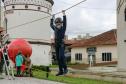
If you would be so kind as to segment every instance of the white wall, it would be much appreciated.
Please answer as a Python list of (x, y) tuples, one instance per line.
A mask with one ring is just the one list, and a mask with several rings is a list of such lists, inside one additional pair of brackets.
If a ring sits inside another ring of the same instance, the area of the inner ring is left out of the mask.
[[(29, 22), (45, 17), (50, 16), (52, 7), (51, 3), (46, 1), (47, 0), (24, 0), (26, 1), (18, 0), (5, 0), (6, 13), (7, 21), (8, 19), (7, 26), (9, 35), (10, 33), (10, 38), (25, 38), (29, 40), (29, 38), (34, 39), (41, 39), (41, 41), (44, 40), (44, 43), (46, 39), (46, 43), (48, 41), (50, 41), (51, 34), (50, 21), (50, 17), (46, 18), (42, 20), (39, 20), (35, 22), (32, 22), (32, 23), (21, 26), (16, 27), (18, 26), (16, 25), (19, 25)], [(25, 8), (26, 3), (28, 6), (28, 8)], [(40, 11), (39, 9), (38, 11), (38, 7), (41, 7)], [(15, 7), (13, 10), (12, 6), (16, 6)], [(30, 5), (33, 4), (35, 5)], [(10, 11), (12, 12), (7, 12)], [(15, 5), (12, 5), (13, 4)]]
[[(86, 48), (81, 47), (83, 48), (75, 47), (77, 48), (72, 48), (71, 51), (71, 63), (87, 63), (88, 62), (87, 57)], [(75, 61), (75, 54), (78, 53), (82, 53), (82, 61)]]
[[(103, 63), (102, 58), (102, 53), (112, 53), (112, 61), (117, 61), (117, 46), (115, 45), (104, 45), (102, 46), (96, 46), (97, 50), (96, 54), (95, 52), (96, 58), (96, 63)], [(74, 47), (76, 48), (72, 48), (71, 51), (71, 63), (76, 63), (76, 62), (80, 63), (84, 63), (88, 64), (88, 54), (86, 49), (88, 48), (86, 47)], [(82, 61), (78, 61), (80, 62), (76, 61), (75, 60), (75, 54), (77, 53), (82, 53), (82, 59), (83, 57)]]
[(4, 14), (4, 7), (1, 7), (1, 9), (0, 14), (1, 12), (0, 16), (1, 14), (0, 21), (0, 27), (6, 28), (4, 27), (6, 27), (5, 25), (5, 21), (4, 17), (5, 19)]
[(50, 40), (51, 34), (50, 22), (50, 18), (49, 18), (42, 20), (37, 21), (33, 23), (18, 27), (17, 27), (13, 29), (10, 28), (27, 22), (28, 22), (44, 17), (49, 15), (41, 12), (33, 11), (22, 10), (24, 11), (20, 10), (16, 10), (15, 12), (14, 10), (14, 14), (11, 14), (7, 15), (8, 23), (8, 33), (9, 33), (11, 38), (18, 38), (16, 37), (21, 38), (26, 38), (39, 39)]
[[(117, 12), (117, 25), (118, 31), (117, 35), (118, 39), (117, 37), (118, 49), (118, 57), (119, 55), (118, 60), (118, 69), (122, 71), (126, 71), (126, 42), (123, 41), (126, 40), (126, 23), (125, 19), (124, 10), (126, 6), (124, 5), (126, 4), (125, 1), (121, 7), (119, 12)], [(119, 5), (119, 1), (121, 0), (117, 0), (118, 4), (117, 2), (117, 7)]]
[(47, 66), (51, 64), (51, 55), (50, 50), (51, 50), (50, 46), (44, 45), (32, 44), (32, 48), (33, 50), (31, 58), (32, 62), (32, 64), (37, 65), (43, 65)]
[(117, 53), (117, 46), (115, 45), (105, 45), (103, 46), (97, 46), (96, 59), (97, 64), (98, 63), (102, 63), (103, 62), (102, 59), (102, 53), (112, 53), (112, 61), (117, 61), (117, 56), (118, 58)]

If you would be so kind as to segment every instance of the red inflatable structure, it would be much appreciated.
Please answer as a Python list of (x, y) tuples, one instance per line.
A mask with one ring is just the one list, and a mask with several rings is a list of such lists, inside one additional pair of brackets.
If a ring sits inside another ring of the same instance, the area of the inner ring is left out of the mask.
[(21, 53), (25, 56), (29, 56), (30, 57), (32, 53), (32, 47), (31, 46), (26, 40), (22, 39), (15, 39), (17, 40), (13, 40), (8, 46), (8, 54), (11, 60), (15, 63), (15, 58), (19, 51), (21, 51)]

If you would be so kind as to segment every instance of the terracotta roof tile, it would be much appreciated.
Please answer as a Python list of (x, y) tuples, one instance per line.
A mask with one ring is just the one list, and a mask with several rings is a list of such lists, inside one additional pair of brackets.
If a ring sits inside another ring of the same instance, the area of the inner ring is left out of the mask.
[(117, 44), (116, 35), (116, 29), (112, 29), (112, 30), (105, 32), (96, 36), (86, 40), (83, 40), (72, 45), (71, 47), (79, 47), (90, 46), (103, 45), (116, 45)]
[[(71, 45), (77, 43), (79, 41), (77, 40), (65, 40), (65, 44), (67, 45)], [(51, 39), (51, 43), (54, 44), (54, 39)]]

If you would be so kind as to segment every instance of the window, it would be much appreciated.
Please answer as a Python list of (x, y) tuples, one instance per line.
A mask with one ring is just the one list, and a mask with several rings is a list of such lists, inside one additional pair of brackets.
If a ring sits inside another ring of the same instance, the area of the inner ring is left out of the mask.
[(28, 5), (25, 5), (26, 10), (28, 7)]
[(15, 7), (13, 4), (12, 8), (14, 9)]
[(40, 8), (42, 7), (38, 7), (38, 10), (42, 9)]
[(96, 52), (97, 50), (97, 48), (95, 47), (89, 47), (88, 49), (87, 47), (87, 52)]
[(75, 60), (78, 61), (82, 61), (82, 53), (76, 53), (75, 56)]
[(112, 61), (112, 53), (102, 53), (102, 61)]

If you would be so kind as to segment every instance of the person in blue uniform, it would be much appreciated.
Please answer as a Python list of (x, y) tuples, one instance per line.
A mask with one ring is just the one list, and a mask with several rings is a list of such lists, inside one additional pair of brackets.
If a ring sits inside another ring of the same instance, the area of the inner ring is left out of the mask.
[(62, 18), (59, 17), (55, 19), (55, 15), (53, 15), (53, 16), (50, 23), (51, 28), (54, 30), (55, 37), (54, 41), (55, 39), (55, 45), (56, 55), (59, 67), (59, 72), (55, 75), (58, 76), (62, 75), (67, 74), (68, 71), (66, 63), (66, 59), (64, 53), (65, 45), (64, 44), (64, 40), (66, 29), (67, 22), (65, 12), (64, 10), (62, 11), (63, 15), (63, 21)]

